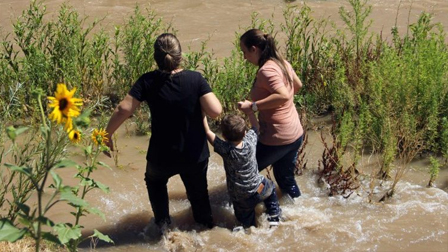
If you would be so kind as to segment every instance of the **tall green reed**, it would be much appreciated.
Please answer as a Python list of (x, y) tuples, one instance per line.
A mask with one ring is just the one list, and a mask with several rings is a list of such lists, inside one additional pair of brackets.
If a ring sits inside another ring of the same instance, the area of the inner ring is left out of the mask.
[(329, 24), (327, 20), (316, 20), (311, 17), (311, 8), (305, 4), (300, 9), (296, 6), (290, 6), (282, 13), (286, 23), (280, 25), (282, 30), (286, 36), (285, 47), (286, 57), (300, 76), (302, 82), (305, 84), (300, 94), (295, 96), (295, 100), (298, 105), (302, 107), (306, 107), (308, 112), (320, 114), (328, 111), (330, 105), (329, 103), (328, 80), (332, 76), (334, 71), (330, 61), (325, 59), (331, 59), (334, 52), (333, 45), (329, 40), (327, 28)]
[(112, 79), (110, 81), (110, 87), (112, 92), (120, 97), (124, 97), (129, 88), (137, 79), (140, 75), (155, 68), (155, 62), (153, 58), (153, 45), (157, 36), (161, 32), (169, 30), (169, 27), (165, 28), (161, 19), (156, 16), (155, 12), (147, 9), (146, 13), (143, 13), (137, 5), (134, 12), (123, 26), (116, 26), (112, 51), (113, 63)]
[(435, 185), (435, 181), (437, 178), (439, 174), (441, 165), (440, 165), (439, 161), (435, 158), (431, 156), (430, 159), (430, 171), (429, 169), (430, 178), (427, 186), (430, 187), (434, 187)]
[(334, 110), (337, 125), (336, 129), (337, 141), (343, 148), (348, 144), (355, 154), (354, 158), (355, 162), (364, 150), (379, 152), (382, 156), (382, 163), (379, 173), (382, 178), (391, 178), (392, 170), (396, 172), (394, 180), (399, 180), (401, 176), (417, 153), (426, 150), (438, 153), (443, 152), (441, 141), (444, 137), (440, 134), (444, 125), (441, 121), (446, 111), (447, 78), (445, 34), (440, 25), (430, 23), (430, 15), (424, 12), (417, 22), (409, 26), (410, 33), (401, 38), (396, 29), (391, 29), (394, 40), (392, 45), (382, 39), (381, 35), (377, 35), (375, 41), (368, 31), (372, 21), (368, 20), (372, 8), (365, 1), (348, 0), (350, 10), (341, 7), (339, 12), (349, 34), (343, 29), (334, 27), (335, 33), (325, 34), (326, 24), (312, 19), (310, 10), (306, 5), (299, 9), (292, 7), (285, 11), (285, 24), (281, 29), (287, 34), (286, 49), (288, 58), (293, 64), (304, 82), (304, 104), (312, 110), (316, 111), (328, 109)]
[(440, 132), (440, 141), (439, 141), (441, 153), (442, 155), (445, 159), (445, 163), (448, 163), (448, 119), (447, 117), (443, 117), (441, 121)]
[[(111, 53), (112, 59), (107, 59), (112, 61), (111, 74), (108, 85), (109, 89), (108, 94), (118, 100), (125, 96), (128, 91), (137, 78), (144, 73), (155, 69), (156, 65), (153, 56), (153, 45), (158, 35), (163, 32), (172, 31), (170, 24), (167, 25), (162, 23), (162, 19), (157, 17), (155, 12), (147, 8), (143, 13), (137, 5), (134, 12), (123, 26), (116, 26), (114, 38)], [(135, 114), (136, 132), (139, 134), (147, 134), (149, 129), (149, 121), (150, 115), (147, 106), (142, 106)]]

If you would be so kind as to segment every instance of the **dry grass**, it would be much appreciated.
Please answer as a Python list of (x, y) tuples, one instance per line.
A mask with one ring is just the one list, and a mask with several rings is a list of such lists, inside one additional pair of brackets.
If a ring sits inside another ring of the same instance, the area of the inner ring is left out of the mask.
[[(8, 242), (0, 242), (0, 252), (34, 252), (35, 250), (35, 241), (30, 238), (26, 238), (19, 240), (14, 243)], [(63, 248), (50, 244), (44, 242), (41, 246), (40, 252), (60, 252), (65, 251)]]

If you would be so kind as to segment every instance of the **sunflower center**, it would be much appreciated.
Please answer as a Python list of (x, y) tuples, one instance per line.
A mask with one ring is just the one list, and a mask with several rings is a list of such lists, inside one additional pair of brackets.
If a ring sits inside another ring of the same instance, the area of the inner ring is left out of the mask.
[(75, 132), (73, 137), (75, 140), (79, 139), (79, 134)]
[(68, 103), (67, 99), (64, 98), (64, 99), (59, 100), (59, 110), (61, 111), (65, 110), (66, 106), (67, 108)]

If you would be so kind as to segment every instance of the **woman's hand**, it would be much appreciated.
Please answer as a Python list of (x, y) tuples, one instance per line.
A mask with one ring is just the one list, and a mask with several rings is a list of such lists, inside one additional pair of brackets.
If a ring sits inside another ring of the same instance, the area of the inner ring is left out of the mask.
[(246, 114), (253, 113), (252, 108), (252, 102), (247, 100), (242, 101), (238, 102), (238, 109), (242, 111)]
[(113, 145), (112, 137), (114, 132), (119, 128), (121, 124), (131, 116), (136, 109), (140, 106), (141, 102), (136, 99), (128, 94), (126, 96), (115, 109), (114, 112), (109, 120), (108, 124), (105, 130), (107, 134), (109, 140), (105, 144), (109, 147), (109, 151), (104, 151), (104, 154), (111, 157), (110, 151), (114, 150)]
[(111, 158), (111, 152), (115, 151), (114, 150), (113, 143), (113, 141), (110, 137), (106, 143), (105, 141), (106, 146), (109, 147), (109, 151), (103, 151), (104, 154), (110, 158)]

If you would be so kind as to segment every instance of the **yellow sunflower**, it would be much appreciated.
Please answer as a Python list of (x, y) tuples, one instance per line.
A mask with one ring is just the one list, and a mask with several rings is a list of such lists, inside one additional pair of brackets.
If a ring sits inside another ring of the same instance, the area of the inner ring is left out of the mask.
[(83, 102), (81, 98), (74, 98), (73, 96), (76, 91), (76, 87), (69, 91), (65, 84), (61, 83), (57, 85), (57, 89), (54, 97), (48, 97), (49, 103), (50, 108), (53, 108), (53, 110), (49, 116), (50, 120), (57, 122), (58, 124), (65, 123), (64, 129), (71, 133), (72, 127), (72, 117), (77, 117), (80, 113), (80, 108), (77, 106), (82, 106)]
[(66, 117), (68, 118), (65, 118), (61, 121), (66, 123), (64, 125), (64, 130), (66, 130), (66, 132), (71, 132), (73, 128), (72, 118), (70, 117)]
[(74, 143), (79, 143), (81, 140), (81, 133), (77, 130), (71, 130), (69, 133), (69, 139)]
[(105, 145), (105, 144), (109, 139), (107, 137), (108, 133), (103, 129), (102, 128), (100, 129), (94, 129), (94, 130), (91, 137), (93, 142), (97, 145)]

